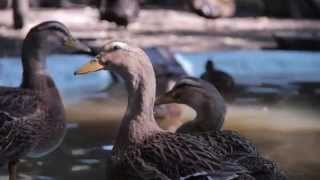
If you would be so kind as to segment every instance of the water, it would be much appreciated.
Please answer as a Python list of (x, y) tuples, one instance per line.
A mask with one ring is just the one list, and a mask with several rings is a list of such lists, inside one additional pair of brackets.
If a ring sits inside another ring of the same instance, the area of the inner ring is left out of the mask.
[[(56, 151), (45, 157), (38, 159), (25, 159), (18, 168), (20, 179), (52, 179), (64, 180), (75, 179), (79, 180), (92, 179), (105, 179), (106, 162), (104, 158), (110, 154), (109, 150), (114, 138), (125, 109), (125, 104), (126, 97), (122, 94), (124, 90), (122, 85), (110, 90), (108, 94), (100, 91), (106, 88), (111, 81), (108, 73), (102, 71), (85, 76), (73, 77), (73, 71), (88, 60), (88, 56), (69, 56), (55, 55), (48, 58), (48, 68), (65, 100), (68, 122), (70, 123), (67, 135), (63, 143)], [(287, 173), (291, 180), (305, 179), (316, 180), (320, 177), (320, 148), (318, 141), (320, 137), (320, 126), (318, 109), (314, 107), (310, 109), (310, 106), (295, 107), (290, 104), (242, 104), (229, 104), (225, 128), (236, 130), (253, 141), (264, 156), (275, 160)], [(302, 80), (318, 81), (320, 69), (319, 53), (270, 51), (234, 51), (230, 52), (222, 52), (195, 54), (177, 54), (178, 60), (191, 76), (199, 76), (203, 71), (205, 60), (209, 57), (213, 58), (218, 68), (222, 69), (234, 76), (238, 82), (253, 84), (263, 82), (270, 82), (282, 84), (286, 84), (292, 81)], [(5, 58), (0, 61), (0, 85), (19, 86), (21, 70), (20, 62), (15, 58)], [(3, 167), (0, 171), (0, 180), (7, 180), (7, 170)], [(186, 119), (168, 122), (172, 125), (183, 123)], [(186, 117), (191, 118), (190, 112), (185, 110)], [(161, 127), (167, 127), (163, 123)]]
[[(235, 79), (236, 83), (248, 85), (270, 84), (287, 86), (291, 83), (296, 82), (320, 82), (320, 53), (299, 51), (262, 51), (243, 50), (239, 51), (226, 51), (218, 52), (196, 53), (191, 54), (185, 53), (176, 53), (178, 61), (190, 76), (199, 77), (204, 71), (205, 64), (208, 59), (213, 60), (217, 68), (230, 74)], [(73, 74), (74, 70), (86, 62), (91, 57), (80, 55), (54, 55), (48, 57), (48, 70), (55, 81), (62, 95), (67, 102), (91, 95), (108, 87), (112, 82), (110, 75), (107, 71), (100, 71), (84, 76), (79, 76), (75, 77)], [(0, 58), (0, 84), (6, 86), (18, 86), (21, 81), (21, 65), (20, 58)], [(269, 89), (261, 89), (266, 91)]]
[(247, 84), (256, 84), (263, 83), (282, 84), (297, 81), (320, 81), (320, 53), (315, 52), (293, 51), (278, 51), (274, 50), (270, 51), (262, 50), (242, 50), (238, 51), (226, 51), (218, 52), (196, 53), (189, 54), (187, 53), (177, 54), (176, 56), (179, 62), (190, 75), (198, 77), (203, 73), (205, 64), (209, 58), (214, 61), (217, 68), (226, 72), (233, 76), (237, 82)]
[[(79, 55), (53, 55), (48, 57), (47, 62), (48, 73), (52, 76), (58, 88), (66, 102), (72, 101), (81, 98), (81, 96), (88, 96), (92, 94), (102, 90), (108, 86), (111, 82), (110, 74), (106, 71), (101, 71), (89, 74), (85, 76), (74, 76), (73, 73), (76, 69), (87, 62), (90, 58), (89, 56)], [(22, 70), (20, 58), (0, 58), (0, 84), (3, 86), (19, 86), (21, 82), (21, 78)]]

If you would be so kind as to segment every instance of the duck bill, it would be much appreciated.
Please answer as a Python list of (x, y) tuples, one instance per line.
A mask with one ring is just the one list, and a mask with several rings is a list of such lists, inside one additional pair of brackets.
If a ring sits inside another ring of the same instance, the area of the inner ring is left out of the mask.
[(98, 71), (104, 69), (104, 66), (100, 64), (98, 60), (96, 59), (94, 59), (92, 60), (86, 64), (82, 66), (77, 70), (74, 73), (74, 75), (88, 74), (89, 73)]
[(165, 94), (160, 96), (156, 98), (155, 105), (169, 104), (175, 102), (175, 99), (168, 93)]
[(91, 56), (92, 52), (91, 49), (86, 45), (78, 40), (73, 38), (69, 38), (64, 44), (67, 50), (72, 51), (73, 53), (90, 54)]

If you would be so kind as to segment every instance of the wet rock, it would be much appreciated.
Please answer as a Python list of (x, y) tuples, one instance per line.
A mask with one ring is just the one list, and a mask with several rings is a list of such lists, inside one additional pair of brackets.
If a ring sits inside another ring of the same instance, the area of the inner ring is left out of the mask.
[(235, 4), (234, 0), (189, 0), (189, 5), (191, 10), (199, 15), (204, 17), (207, 18), (208, 18), (229, 17), (234, 15), (235, 13)]
[(126, 27), (128, 24), (132, 22), (138, 17), (140, 9), (140, 4), (139, 0), (102, 0), (100, 6), (100, 19), (102, 20), (106, 20), (111, 22), (115, 22), (117, 25)]

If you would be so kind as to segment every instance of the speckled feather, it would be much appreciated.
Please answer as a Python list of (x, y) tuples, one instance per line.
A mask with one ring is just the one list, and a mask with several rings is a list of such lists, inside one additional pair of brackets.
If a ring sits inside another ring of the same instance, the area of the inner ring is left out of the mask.
[(24, 156), (37, 157), (45, 155), (54, 150), (61, 142), (65, 133), (65, 117), (63, 104), (53, 82), (50, 77), (45, 77), (48, 85), (46, 91), (31, 90), (22, 88), (0, 87), (0, 147), (1, 151), (0, 156), (0, 160), (7, 161), (10, 159), (18, 159)]
[(5, 162), (11, 159), (18, 159), (23, 156), (24, 156), (34, 148), (35, 148), (39, 140), (38, 131), (42, 129), (41, 121), (46, 115), (47, 110), (44, 102), (41, 97), (37, 94), (30, 90), (26, 90), (17, 88), (0, 87), (0, 139), (0, 160)]
[[(242, 179), (248, 180), (255, 179), (256, 173), (267, 171), (274, 171), (274, 176), (279, 178), (268, 177), (271, 179), (285, 179), (281, 173), (272, 162), (259, 156), (254, 146), (248, 141), (233, 132), (229, 131), (220, 132), (210, 132), (197, 135), (182, 134), (162, 133), (157, 134), (149, 138), (142, 144), (131, 144), (123, 154), (113, 154), (112, 159), (115, 164), (113, 164), (112, 179), (192, 179), (217, 179), (221, 180)], [(274, 165), (269, 167), (269, 170), (265, 170), (265, 165)]]

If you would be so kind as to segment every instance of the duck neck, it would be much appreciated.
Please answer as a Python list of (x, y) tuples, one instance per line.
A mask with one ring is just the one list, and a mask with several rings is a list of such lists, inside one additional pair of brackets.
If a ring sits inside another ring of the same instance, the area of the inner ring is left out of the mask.
[(123, 76), (125, 80), (126, 86), (128, 93), (128, 103), (127, 110), (121, 124), (115, 146), (117, 148), (130, 144), (142, 143), (147, 137), (149, 137), (155, 133), (161, 131), (154, 118), (153, 111), (154, 104), (155, 98), (155, 83), (154, 72), (149, 72), (149, 74), (147, 70), (141, 70), (138, 75), (133, 73)]
[(205, 131), (210, 130), (221, 130), (224, 123), (225, 111), (226, 113), (225, 105), (220, 103), (214, 100), (215, 99), (207, 98), (204, 103), (189, 105), (196, 111), (197, 115), (196, 117), (192, 122), (192, 124), (198, 128)]
[(41, 90), (46, 88), (47, 86), (47, 79), (50, 78), (47, 73), (46, 66), (46, 57), (48, 53), (43, 48), (39, 48), (42, 46), (35, 44), (33, 44), (31, 39), (29, 36), (24, 42), (22, 50), (22, 57), (23, 73), (23, 77), (21, 87), (36, 90)]
[[(34, 90), (41, 92), (46, 98), (50, 106), (56, 106), (61, 107), (62, 103), (61, 98), (57, 89), (54, 82), (47, 72), (46, 65), (46, 59), (48, 52), (45, 48), (41, 48), (41, 45), (37, 44), (33, 44), (30, 38), (25, 40), (23, 45), (22, 54), (23, 76), (22, 83), (20, 87), (22, 88)], [(59, 110), (62, 111), (60, 107)]]

